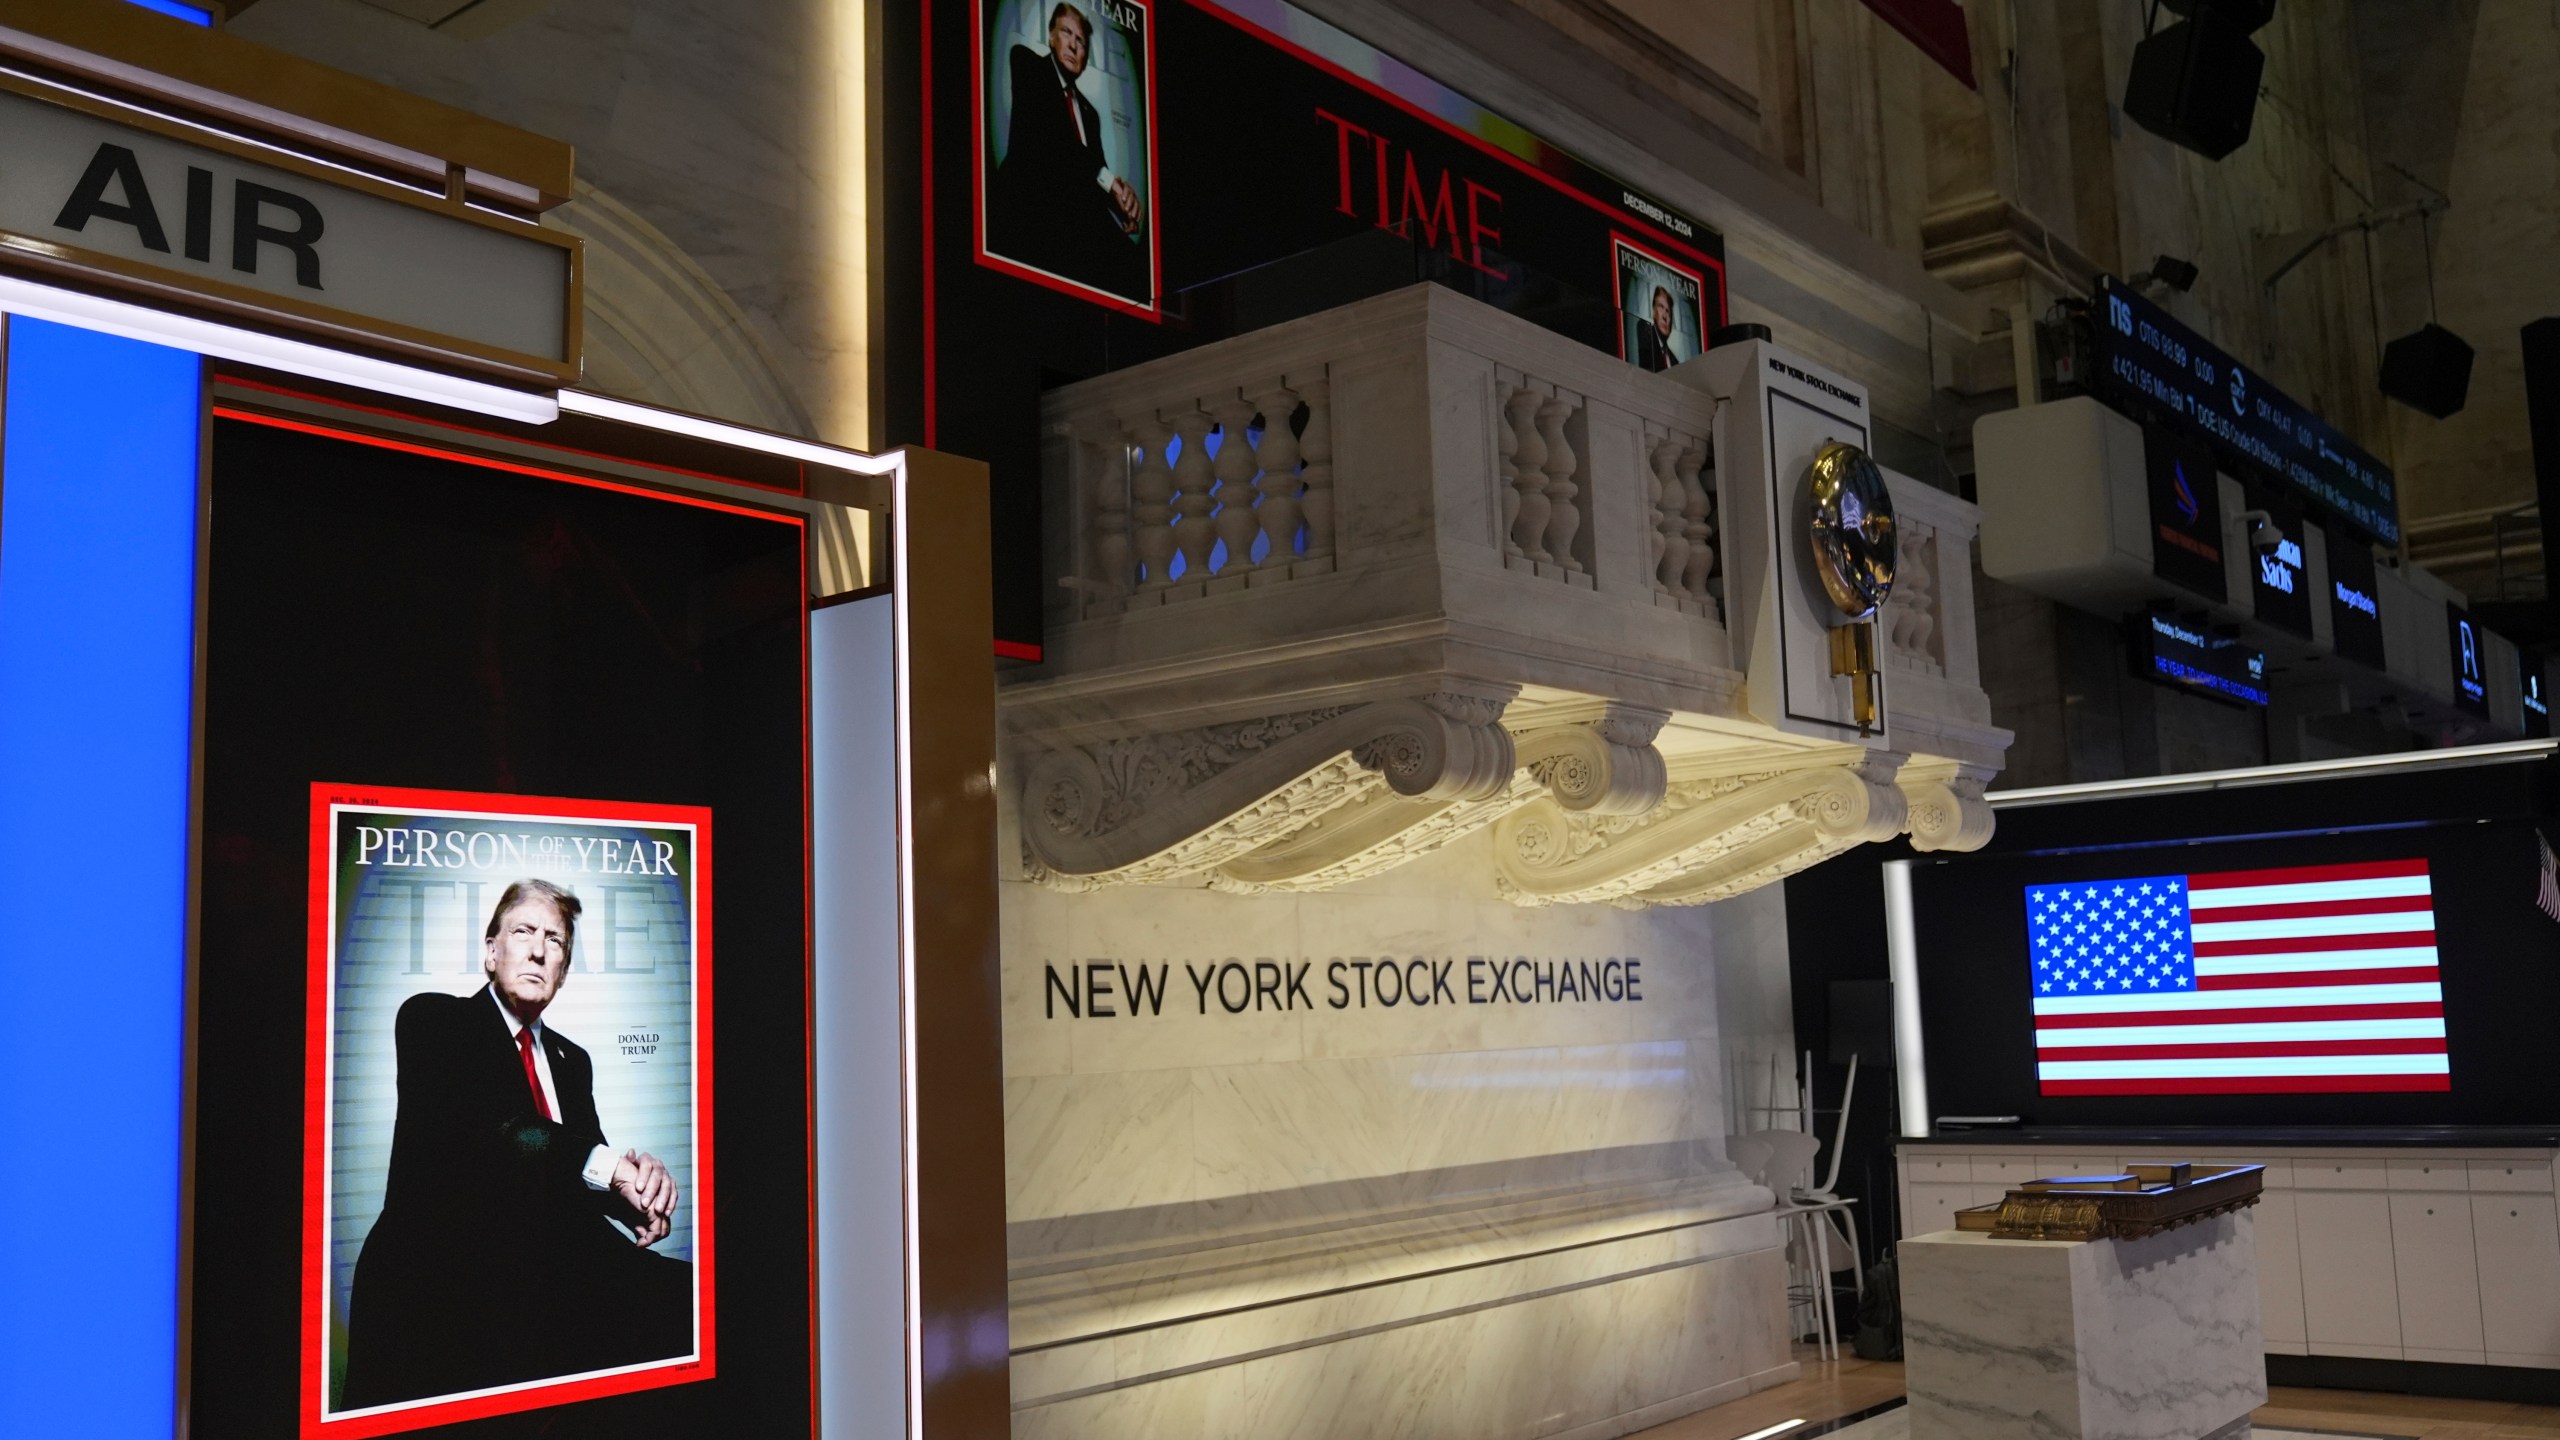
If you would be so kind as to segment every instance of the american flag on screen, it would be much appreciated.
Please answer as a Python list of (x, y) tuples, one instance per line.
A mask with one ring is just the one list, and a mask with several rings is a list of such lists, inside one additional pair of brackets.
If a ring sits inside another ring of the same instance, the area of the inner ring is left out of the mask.
[(2044, 1095), (2446, 1091), (2450, 1084), (2428, 865), (2423, 859), (2126, 879), (2026, 886), (2040, 1090)]

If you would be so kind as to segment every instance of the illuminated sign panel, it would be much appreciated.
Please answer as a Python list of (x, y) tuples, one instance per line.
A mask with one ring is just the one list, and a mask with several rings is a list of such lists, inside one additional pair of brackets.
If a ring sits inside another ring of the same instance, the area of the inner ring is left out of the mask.
[(172, 293), (236, 316), (340, 339), (352, 334), (424, 358), (558, 384), (580, 374), (577, 321), (581, 303), (576, 240), (561, 232), (435, 202), (419, 192), (103, 105), (88, 98), (0, 80), (0, 268), (84, 283), (163, 301)]
[(2395, 482), (2389, 468), (2279, 390), (2152, 304), (2110, 280), (2103, 285), (2090, 329), (2093, 347), (2091, 385), (2098, 397), (2115, 409), (2205, 440), (2231, 472), (2271, 480), (2374, 540), (2395, 545), (2399, 538)]
[(2302, 540), (2305, 528), (2300, 518), (2278, 511), (2272, 511), (2269, 525), (2276, 533), (2272, 546), (2251, 545), (2250, 565), (2253, 611), (2260, 620), (2306, 640), (2312, 636), (2312, 599)]
[(2485, 634), (2464, 608), (2448, 605), (2447, 610), (2450, 653), (2456, 707), (2485, 719), (2489, 713), (2486, 684), (2485, 653)]
[(2542, 654), (2527, 651), (2519, 655), (2519, 697), (2524, 730), (2528, 738), (2548, 738), (2551, 733), (2550, 706), (2546, 677), (2547, 661)]
[(2212, 450), (2201, 442), (2159, 426), (2145, 425), (2143, 431), (2154, 574), (2212, 601), (2228, 599), (2222, 546), (2223, 534), (2219, 482)]
[(2212, 634), (2203, 624), (2175, 616), (2153, 613), (2134, 618), (2129, 642), (2137, 674), (2172, 687), (2249, 705), (2266, 706), (2271, 700), (2266, 685), (2267, 665), (2264, 653), (2227, 637)]
[(2375, 562), (2369, 542), (2334, 523), (2326, 529), (2326, 552), (2329, 592), (2327, 597), (2335, 654), (2381, 669), (2386, 663)]

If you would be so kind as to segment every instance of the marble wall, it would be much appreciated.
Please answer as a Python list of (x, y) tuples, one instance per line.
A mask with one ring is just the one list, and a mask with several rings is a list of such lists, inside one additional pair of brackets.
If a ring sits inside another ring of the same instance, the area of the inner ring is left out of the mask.
[[(2452, 196), (2426, 236), (2407, 222), (2376, 233), (2375, 260), (2384, 277), (2383, 333), (2387, 339), (2413, 331), (2432, 316), (2477, 348), (2467, 405), (2444, 421), (2393, 405), (2389, 455), (2399, 466), (2404, 517), (2413, 526), (2455, 531), (2476, 552), (2491, 548), (2475, 528), (2465, 537), (2450, 519), (2532, 503), (2534, 483), (2518, 330), (2526, 322), (2560, 312), (2560, 110), (2548, 80), (2560, 63), (2560, 15), (2531, 0), (2441, 0), (2396, 4), (2367, 0), (2356, 7), (2367, 72), (2376, 85), (2374, 144), (2388, 166), (2376, 177), (2380, 204), (2416, 202), (2431, 188)], [(2482, 562), (2454, 577), (2484, 595), (2494, 588), (2495, 565)], [(2518, 539), (2530, 554), (2541, 538), (2527, 526)], [(2529, 557), (2512, 569), (2540, 569)]]
[[(1003, 886), (1008, 1209), (1017, 1436), (1610, 1435), (1787, 1377), (1782, 1264), (1766, 1195), (1722, 1161), (1728, 1119), (1721, 1011), (1729, 1003), (1753, 1050), (1790, 1051), (1782, 913), (1773, 894), (1696, 910), (1518, 909), (1492, 893), (1483, 837), (1372, 880), (1327, 894), (1247, 896), (1161, 887), (1069, 894), (1018, 882)], [(1538, 968), (1614, 962), (1618, 1000), (1540, 983)], [(1423, 978), (1429, 1004), (1401, 999), (1405, 977)], [(1380, 957), (1394, 958), (1399, 984), (1378, 985)]]
[(739, 6), (716, 0), (555, 0), (506, 7), (503, 24), (435, 28), (356, 0), (260, 0), (229, 24), (239, 36), (575, 144), (580, 195), (551, 219), (589, 238), (590, 385), (615, 393), (861, 447), (872, 442), (866, 312), (871, 259), (865, 235), (861, 85), (843, 83), (862, 53), (864, 7), (798, 0)]

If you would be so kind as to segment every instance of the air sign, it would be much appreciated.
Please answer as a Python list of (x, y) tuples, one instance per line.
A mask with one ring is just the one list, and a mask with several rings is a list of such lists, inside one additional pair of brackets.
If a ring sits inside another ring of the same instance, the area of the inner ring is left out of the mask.
[(164, 306), (172, 296), (328, 341), (357, 340), (522, 380), (559, 384), (577, 377), (577, 241), (559, 232), (508, 220), (433, 195), (245, 146), (28, 82), (0, 80), (0, 266), (119, 289)]

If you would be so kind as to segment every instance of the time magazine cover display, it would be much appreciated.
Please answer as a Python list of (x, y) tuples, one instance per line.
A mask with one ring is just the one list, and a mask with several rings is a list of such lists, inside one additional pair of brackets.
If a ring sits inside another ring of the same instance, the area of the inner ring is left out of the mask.
[(700, 808), (330, 785), (312, 788), (304, 1220), (303, 1435), (376, 1436), (708, 1377), (713, 1373), (709, 992), (710, 811)]
[(1612, 240), (1620, 322), (1620, 357), (1646, 370), (1659, 372), (1702, 354), (1705, 348), (1701, 309), (1706, 284), (1699, 274), (1640, 247), (1619, 235)]
[(980, 261), (1071, 294), (1151, 315), (1157, 313), (1158, 246), (1151, 15), (1148, 0), (977, 0), (977, 242)]

